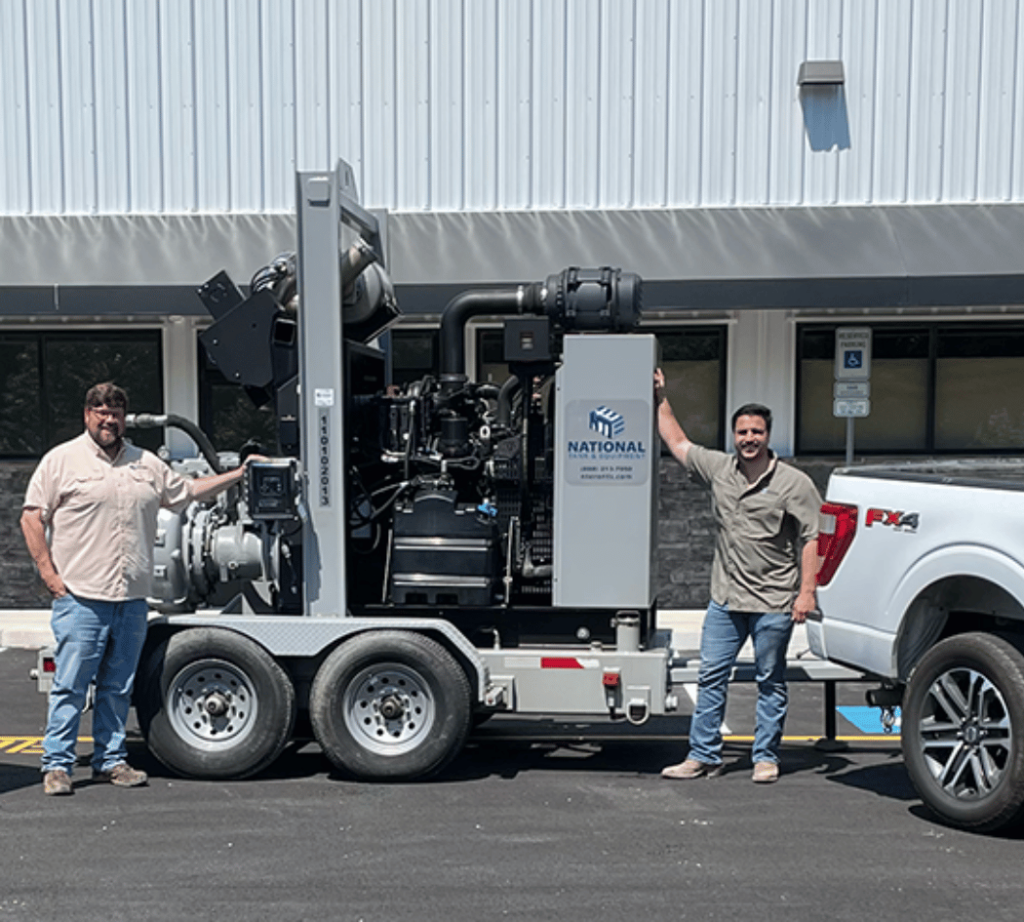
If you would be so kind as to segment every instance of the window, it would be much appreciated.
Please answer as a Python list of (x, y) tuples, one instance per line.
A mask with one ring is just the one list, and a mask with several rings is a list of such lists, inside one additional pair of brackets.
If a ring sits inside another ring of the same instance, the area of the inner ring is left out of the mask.
[(666, 394), (678, 419), (693, 442), (709, 447), (724, 448), (726, 328), (722, 326), (711, 327), (680, 327), (649, 330), (656, 333), (661, 351), (661, 366), (666, 379)]
[[(869, 453), (980, 452), (1024, 449), (1024, 326), (960, 324), (878, 324), (873, 327), (870, 416), (856, 420), (855, 451)], [(835, 325), (801, 327), (798, 334), (798, 420), (797, 449), (799, 453), (833, 453), (845, 449), (846, 421), (832, 416)]]
[[(674, 411), (692, 440), (708, 447), (723, 448), (723, 429), (726, 365), (725, 360), (726, 328), (722, 326), (698, 327), (677, 326), (673, 327), (644, 327), (641, 331), (657, 335), (661, 356), (660, 362), (666, 378), (666, 391)], [(508, 374), (504, 359), (503, 329), (485, 328), (477, 331), (478, 380), (501, 385)]]
[[(162, 348), (159, 331), (38, 332), (0, 332), (0, 383), (6, 396), (0, 415), (0, 458), (39, 457), (51, 447), (82, 432), (84, 395), (91, 386), (110, 379), (128, 391), (131, 412), (163, 412)], [(162, 430), (128, 430), (132, 441), (153, 451), (162, 443)]]
[(428, 328), (405, 328), (397, 327), (390, 330), (388, 334), (391, 338), (392, 360), (392, 379), (394, 384), (403, 385), (416, 381), (428, 375), (437, 375), (439, 367), (438, 346), (438, 333), (436, 329)]

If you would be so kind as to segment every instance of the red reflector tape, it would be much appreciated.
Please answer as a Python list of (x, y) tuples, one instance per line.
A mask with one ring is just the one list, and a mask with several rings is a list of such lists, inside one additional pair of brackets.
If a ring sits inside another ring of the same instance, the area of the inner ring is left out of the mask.
[(607, 672), (603, 674), (602, 682), (605, 687), (617, 687), (620, 683), (620, 675), (617, 673), (611, 672)]
[(43, 671), (47, 673), (54, 673), (56, 670), (55, 660), (46, 657), (43, 661)]
[(584, 667), (575, 657), (541, 657), (541, 668), (560, 669), (583, 669)]

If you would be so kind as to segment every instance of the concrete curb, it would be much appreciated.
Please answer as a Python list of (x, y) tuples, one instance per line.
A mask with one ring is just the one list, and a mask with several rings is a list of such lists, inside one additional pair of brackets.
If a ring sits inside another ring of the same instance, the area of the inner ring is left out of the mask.
[(36, 649), (53, 644), (53, 636), (50, 624), (51, 613), (49, 609), (37, 610), (0, 610), (0, 647), (23, 648)]

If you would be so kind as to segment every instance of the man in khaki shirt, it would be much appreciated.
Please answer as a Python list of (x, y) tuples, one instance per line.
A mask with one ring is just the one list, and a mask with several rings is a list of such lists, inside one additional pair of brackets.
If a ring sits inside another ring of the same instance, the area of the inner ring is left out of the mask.
[(659, 432), (670, 452), (710, 490), (716, 529), (710, 603), (703, 626), (697, 702), (691, 722), (689, 755), (682, 763), (664, 768), (662, 776), (680, 780), (719, 775), (723, 769), (721, 725), (725, 713), (728, 681), (738, 653), (748, 637), (752, 639), (756, 661), (758, 696), (755, 734), (752, 752), (754, 783), (772, 783), (779, 777), (779, 751), (788, 702), (785, 678), (786, 652), (794, 623), (802, 623), (815, 606), (820, 497), (808, 475), (780, 462), (768, 446), (772, 411), (757, 403), (739, 407), (732, 419), (735, 456), (691, 443), (664, 396), (664, 376), (659, 369), (655, 377)]
[(180, 511), (193, 501), (206, 501), (241, 479), (245, 465), (227, 473), (196, 479), (183, 478), (151, 453), (124, 442), (127, 396), (121, 388), (106, 382), (89, 389), (85, 401), (85, 432), (47, 452), (31, 477), (20, 522), (27, 547), (53, 599), (52, 627), (55, 639), (55, 671), (43, 748), (44, 793), (63, 795), (74, 793), (71, 782), (78, 728), (89, 684), (95, 680), (93, 777), (125, 788), (147, 783), (146, 773), (130, 767), (126, 761), (125, 726), (138, 659), (145, 639), (158, 508)]

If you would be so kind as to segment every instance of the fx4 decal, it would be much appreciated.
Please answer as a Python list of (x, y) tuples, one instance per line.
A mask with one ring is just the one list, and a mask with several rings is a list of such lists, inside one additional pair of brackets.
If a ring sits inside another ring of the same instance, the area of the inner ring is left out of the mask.
[(903, 531), (916, 532), (919, 524), (919, 512), (910, 512), (894, 511), (876, 508), (870, 508), (866, 511), (865, 520), (865, 527), (870, 527), (876, 523), (892, 527), (896, 530)]

